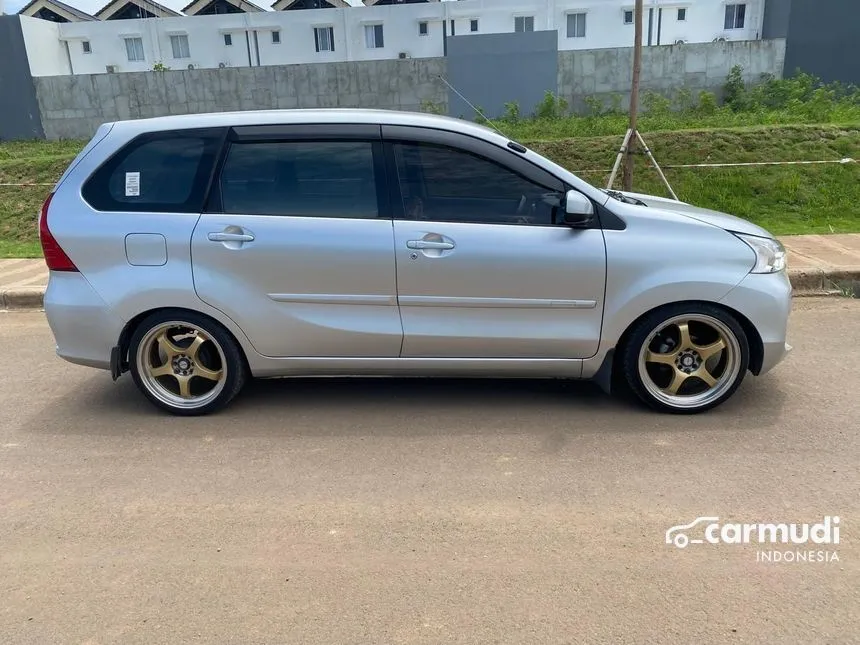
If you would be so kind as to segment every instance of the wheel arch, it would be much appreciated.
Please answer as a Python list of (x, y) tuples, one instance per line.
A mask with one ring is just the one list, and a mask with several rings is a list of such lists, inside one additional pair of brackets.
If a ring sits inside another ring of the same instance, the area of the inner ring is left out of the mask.
[(618, 363), (622, 354), (621, 349), (625, 346), (632, 331), (640, 321), (654, 312), (667, 306), (684, 305), (705, 305), (720, 309), (734, 317), (741, 326), (747, 337), (750, 355), (748, 368), (755, 376), (760, 373), (764, 356), (764, 348), (762, 339), (758, 331), (749, 319), (740, 312), (721, 303), (705, 300), (683, 300), (679, 301), (669, 302), (653, 307), (644, 312), (628, 324), (615, 345), (610, 351), (612, 355), (607, 367), (611, 370), (608, 383), (614, 383), (618, 372)]
[(241, 341), (232, 330), (231, 326), (227, 324), (208, 313), (194, 309), (183, 307), (166, 306), (152, 308), (141, 312), (132, 317), (125, 325), (120, 333), (117, 343), (119, 354), (119, 369), (121, 374), (129, 370), (129, 359), (128, 355), (132, 336), (144, 320), (155, 313), (170, 312), (176, 312), (179, 316), (188, 313), (207, 318), (225, 330), (236, 344), (240, 351), (246, 369), (250, 369), (246, 349)]

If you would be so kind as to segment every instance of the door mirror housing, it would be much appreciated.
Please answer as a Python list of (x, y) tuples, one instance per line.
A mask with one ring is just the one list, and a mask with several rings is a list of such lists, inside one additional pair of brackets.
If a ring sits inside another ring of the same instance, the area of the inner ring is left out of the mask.
[(583, 194), (575, 190), (568, 190), (565, 196), (564, 213), (564, 223), (571, 227), (582, 228), (589, 226), (593, 220), (594, 212), (594, 206), (591, 200)]

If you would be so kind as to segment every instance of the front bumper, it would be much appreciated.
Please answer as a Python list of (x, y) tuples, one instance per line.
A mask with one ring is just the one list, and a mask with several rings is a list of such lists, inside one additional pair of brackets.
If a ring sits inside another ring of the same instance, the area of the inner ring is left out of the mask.
[(755, 374), (765, 374), (785, 358), (792, 348), (787, 342), (787, 325), (791, 307), (791, 286), (785, 271), (769, 274), (749, 274), (719, 302), (745, 316), (760, 335), (762, 346), (762, 355), (760, 364), (752, 364), (751, 368)]

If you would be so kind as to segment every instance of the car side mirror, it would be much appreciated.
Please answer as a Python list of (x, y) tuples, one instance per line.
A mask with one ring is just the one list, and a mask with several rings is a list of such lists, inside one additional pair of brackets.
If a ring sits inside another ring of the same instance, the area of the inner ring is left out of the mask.
[(591, 224), (594, 214), (594, 206), (591, 200), (583, 194), (575, 190), (569, 190), (566, 194), (564, 208), (564, 223), (575, 228), (584, 228)]

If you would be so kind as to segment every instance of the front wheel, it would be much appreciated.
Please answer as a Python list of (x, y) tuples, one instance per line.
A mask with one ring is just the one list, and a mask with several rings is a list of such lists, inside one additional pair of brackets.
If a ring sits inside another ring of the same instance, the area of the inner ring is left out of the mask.
[(717, 307), (705, 304), (679, 304), (663, 307), (647, 315), (634, 326), (622, 351), (623, 371), (626, 381), (639, 398), (655, 409), (675, 413), (698, 413), (713, 408), (728, 399), (741, 384), (749, 365), (749, 343), (742, 327), (732, 315)]
[(202, 315), (183, 311), (162, 311), (147, 317), (132, 334), (129, 350), (130, 371), (137, 386), (148, 399), (156, 405), (174, 414), (187, 416), (207, 414), (225, 406), (241, 389), (246, 379), (245, 363), (240, 349), (230, 334), (217, 323)]

